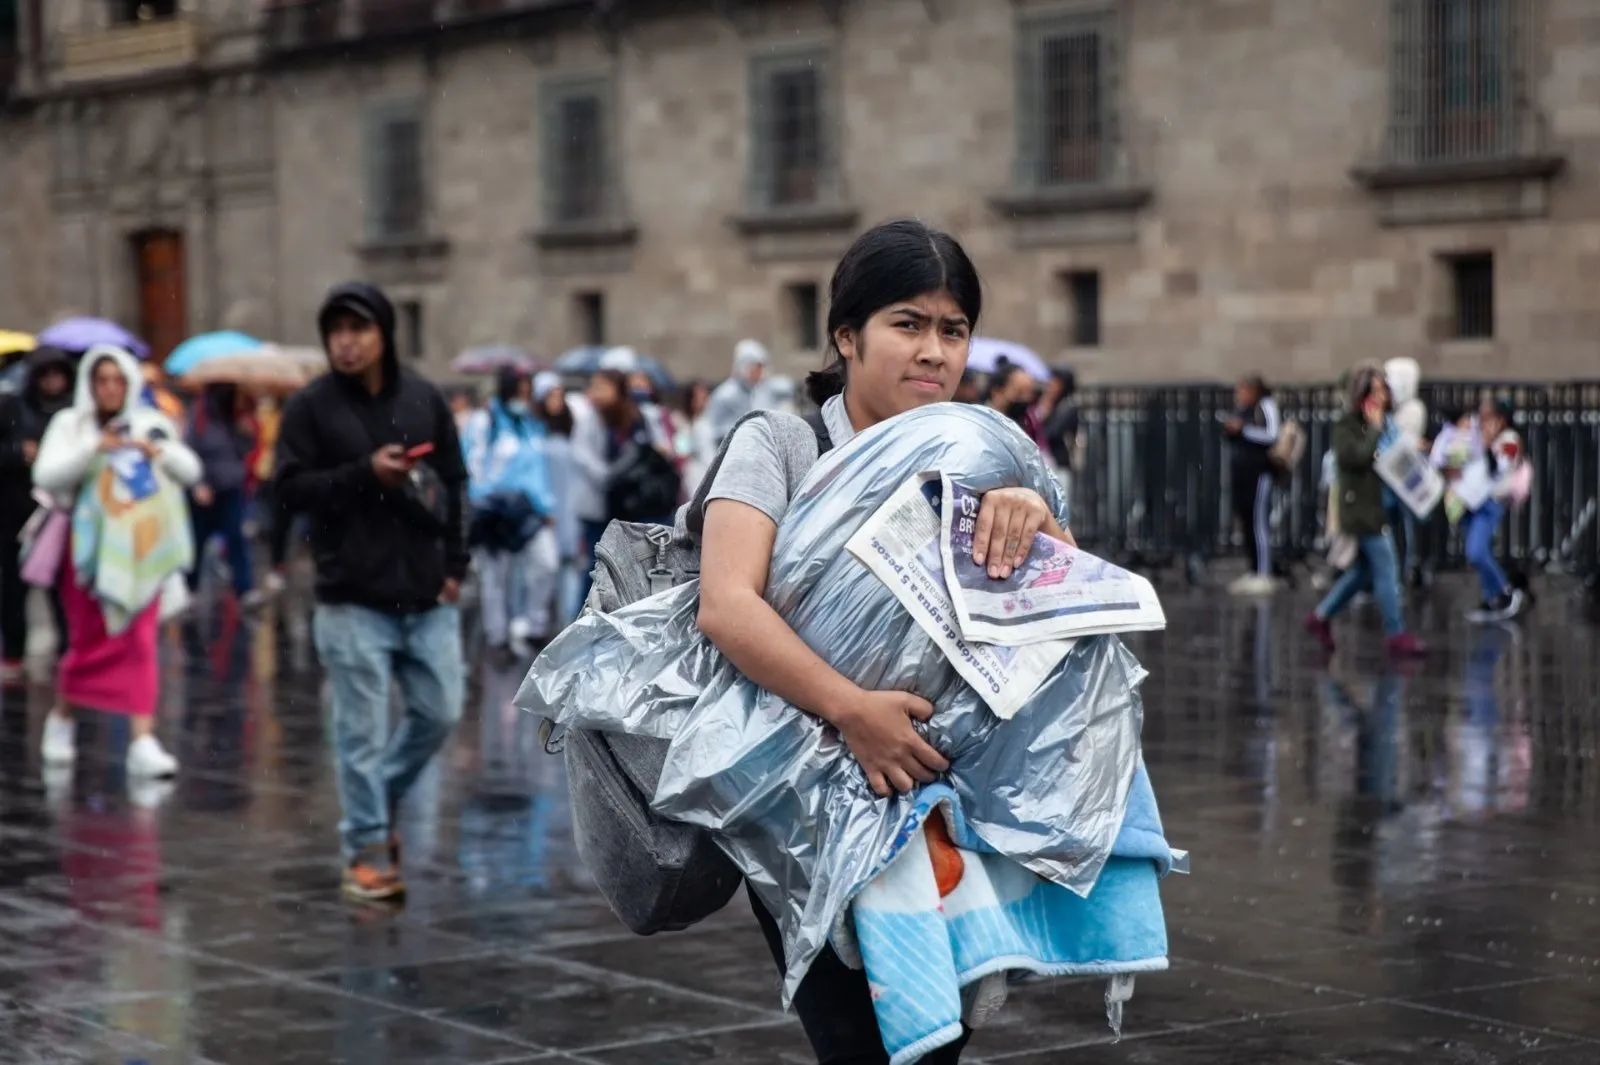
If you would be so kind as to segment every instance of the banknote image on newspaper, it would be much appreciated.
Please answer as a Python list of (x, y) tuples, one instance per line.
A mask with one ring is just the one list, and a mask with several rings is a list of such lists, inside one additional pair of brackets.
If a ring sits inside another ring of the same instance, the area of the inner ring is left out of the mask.
[(885, 584), (928, 636), (935, 642), (962, 677), (1000, 719), (1011, 719), (1068, 653), (1075, 641), (1068, 639), (1040, 642), (1023, 647), (976, 644), (964, 639), (945, 576), (941, 551), (939, 512), (932, 503), (942, 489), (936, 472), (908, 480), (847, 543), (847, 550)]
[(981, 499), (977, 494), (945, 477), (939, 478), (941, 516), (940, 550), (963, 637), (969, 641), (1024, 646), (1035, 642), (1089, 635), (1164, 629), (1165, 615), (1152, 585), (1146, 579), (1042, 533), (1036, 536), (1027, 560), (1006, 579), (994, 579), (971, 559)]

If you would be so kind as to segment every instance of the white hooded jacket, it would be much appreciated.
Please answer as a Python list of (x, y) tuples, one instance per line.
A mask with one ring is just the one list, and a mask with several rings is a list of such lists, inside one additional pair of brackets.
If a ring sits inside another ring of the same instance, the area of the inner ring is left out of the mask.
[(115, 363), (127, 382), (126, 399), (116, 421), (125, 425), (130, 439), (160, 441), (153, 466), (184, 489), (200, 482), (203, 471), (199, 457), (183, 442), (181, 431), (166, 415), (141, 400), (143, 381), (137, 359), (124, 349), (99, 344), (88, 351), (80, 361), (73, 405), (57, 413), (51, 420), (41, 440), (32, 471), (34, 486), (50, 494), (58, 507), (72, 508), (100, 446), (103, 430), (97, 418), (92, 388), (93, 369), (104, 359)]
[(1384, 365), (1385, 378), (1391, 393), (1393, 416), (1396, 426), (1414, 443), (1425, 436), (1427, 429), (1427, 407), (1417, 396), (1421, 381), (1420, 367), (1416, 360), (1408, 357), (1389, 359)]

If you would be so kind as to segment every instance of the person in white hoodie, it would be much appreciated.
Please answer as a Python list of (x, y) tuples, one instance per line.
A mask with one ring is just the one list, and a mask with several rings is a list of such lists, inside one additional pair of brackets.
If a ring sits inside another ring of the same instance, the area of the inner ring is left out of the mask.
[[(32, 473), (34, 485), (51, 495), (54, 508), (75, 514), (63, 548), (57, 580), (68, 629), (68, 649), (58, 665), (58, 706), (47, 715), (41, 748), (46, 763), (70, 764), (76, 756), (74, 707), (129, 716), (133, 738), (126, 756), (131, 776), (172, 776), (179, 764), (161, 745), (154, 732), (160, 677), (158, 654), (160, 584), (141, 571), (138, 585), (118, 582), (126, 590), (143, 587), (151, 593), (137, 606), (104, 602), (96, 594), (103, 577), (125, 577), (141, 564), (148, 566), (167, 552), (175, 562), (169, 578), (194, 557), (180, 548), (189, 537), (183, 492), (200, 481), (203, 471), (199, 457), (183, 442), (181, 430), (162, 412), (141, 402), (142, 378), (137, 360), (124, 349), (101, 345), (91, 348), (80, 361), (74, 405), (53, 416), (40, 442)], [(78, 540), (91, 535), (104, 544), (128, 536), (136, 557), (127, 571), (107, 571), (81, 582), (77, 559), (92, 558), (104, 569), (111, 557)], [(135, 533), (116, 529), (118, 516), (163, 493), (175, 497), (166, 512), (182, 514), (182, 526), (173, 521), (150, 537), (143, 523), (158, 513), (145, 510)], [(97, 486), (96, 507), (80, 503), (84, 489), (91, 481)]]
[(742, 417), (754, 410), (766, 408), (766, 401), (758, 388), (766, 374), (770, 359), (767, 348), (758, 341), (749, 338), (739, 341), (735, 348), (732, 375), (712, 392), (706, 411), (711, 434), (719, 447)]
[[(1427, 406), (1418, 396), (1421, 380), (1420, 366), (1414, 358), (1401, 357), (1388, 360), (1383, 367), (1392, 400), (1392, 421), (1395, 427), (1412, 446), (1420, 446), (1426, 436), (1428, 415)], [(1419, 585), (1423, 579), (1423, 565), (1422, 538), (1426, 523), (1409, 510), (1393, 493), (1385, 491), (1385, 503), (1391, 526), (1405, 538), (1400, 558), (1400, 576), (1403, 586), (1408, 579)]]

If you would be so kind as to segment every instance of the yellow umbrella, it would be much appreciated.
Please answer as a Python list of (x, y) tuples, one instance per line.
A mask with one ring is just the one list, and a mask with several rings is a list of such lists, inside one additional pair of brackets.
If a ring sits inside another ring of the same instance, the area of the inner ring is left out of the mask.
[(0, 329), (0, 361), (14, 355), (31, 351), (37, 346), (36, 339), (33, 335), (15, 331)]

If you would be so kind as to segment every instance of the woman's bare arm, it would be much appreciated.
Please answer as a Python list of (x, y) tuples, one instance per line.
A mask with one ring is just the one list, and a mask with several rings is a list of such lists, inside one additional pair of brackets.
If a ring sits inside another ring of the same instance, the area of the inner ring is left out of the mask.
[(702, 541), (700, 629), (740, 672), (758, 686), (838, 728), (878, 794), (912, 790), (916, 781), (929, 782), (949, 765), (914, 729), (911, 719), (926, 720), (933, 713), (930, 703), (904, 692), (866, 692), (840, 674), (806, 645), (764, 598), (777, 529), (771, 519), (754, 507), (726, 499), (713, 501), (706, 510)]

